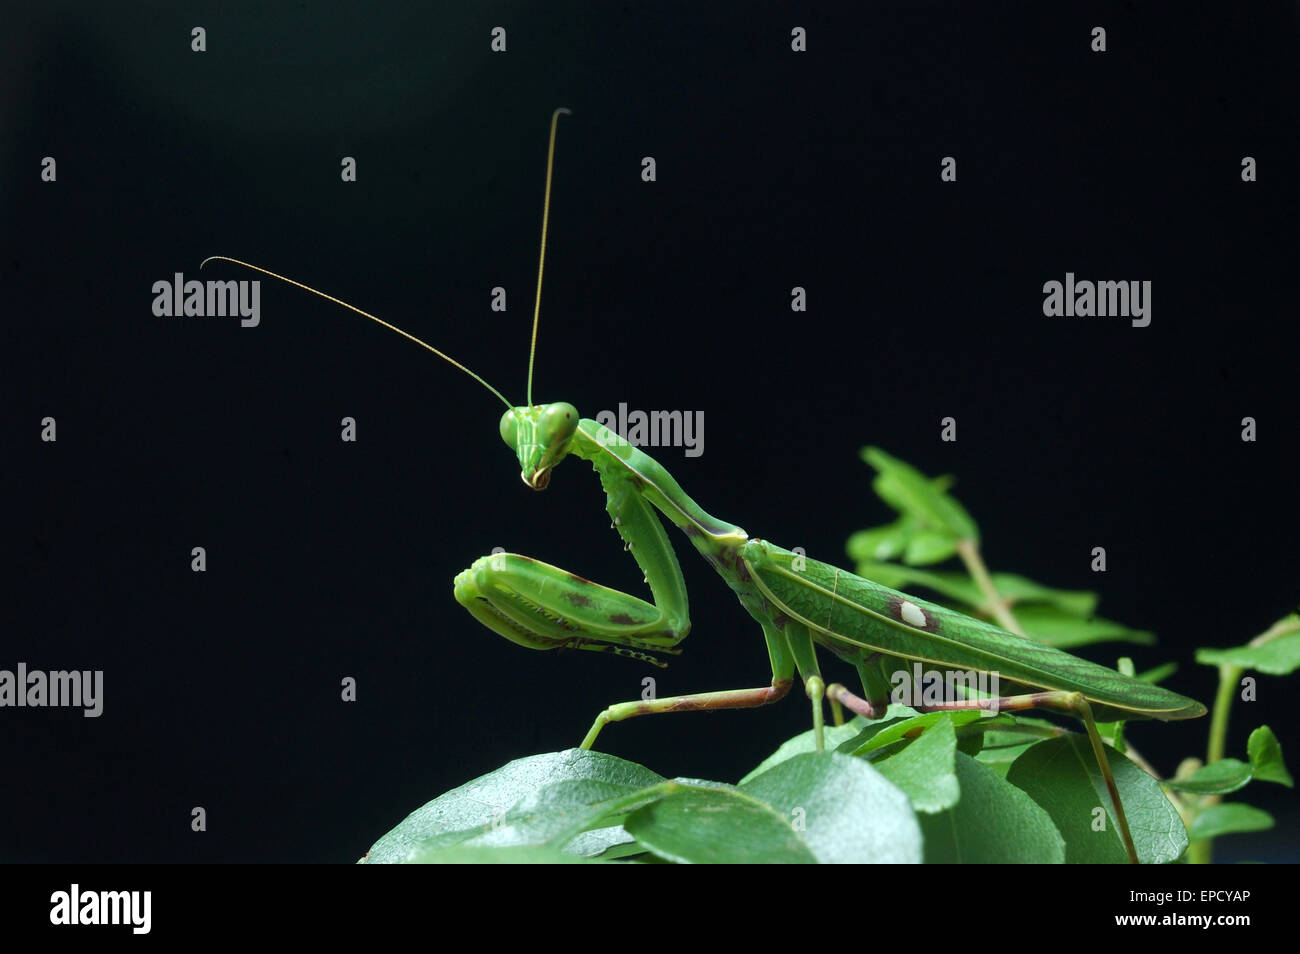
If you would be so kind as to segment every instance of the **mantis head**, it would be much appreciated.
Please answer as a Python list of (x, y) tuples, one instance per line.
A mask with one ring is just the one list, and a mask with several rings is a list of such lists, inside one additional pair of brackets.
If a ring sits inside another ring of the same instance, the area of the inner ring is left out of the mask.
[(552, 469), (565, 457), (579, 422), (579, 416), (575, 407), (569, 403), (559, 402), (551, 404), (509, 408), (503, 415), (500, 422), (500, 431), (503, 441), (516, 452), (521, 468), (521, 477), (525, 484), (535, 490), (543, 490), (548, 486)]

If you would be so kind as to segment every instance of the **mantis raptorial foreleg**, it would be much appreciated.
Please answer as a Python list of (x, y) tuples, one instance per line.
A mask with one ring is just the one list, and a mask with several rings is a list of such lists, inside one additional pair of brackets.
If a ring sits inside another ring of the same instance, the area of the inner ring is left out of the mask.
[[(687, 592), (679, 564), (664, 529), (647, 500), (636, 491), (628, 474), (615, 468), (597, 466), (612, 522), (642, 571), (652, 593), (653, 604), (528, 557), (500, 553), (481, 558), (455, 579), (455, 597), (485, 625), (511, 640), (533, 649), (566, 648), (609, 652), (664, 666), (651, 652), (677, 653), (676, 645), (690, 632)], [(550, 477), (544, 476), (536, 482), (540, 490)]]

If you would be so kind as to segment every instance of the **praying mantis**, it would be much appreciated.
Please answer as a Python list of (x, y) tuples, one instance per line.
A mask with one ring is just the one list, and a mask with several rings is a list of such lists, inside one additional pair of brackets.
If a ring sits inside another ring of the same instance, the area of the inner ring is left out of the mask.
[[(788, 694), (797, 676), (810, 703), (816, 749), (824, 749), (824, 702), (829, 701), (837, 724), (844, 708), (871, 720), (883, 716), (896, 674), (918, 666), (930, 671), (994, 673), (1014, 691), (994, 698), (971, 695), (923, 707), (926, 711), (1043, 709), (1071, 715), (1083, 723), (1113, 805), (1116, 824), (1130, 861), (1139, 861), (1096, 721), (1143, 718), (1170, 720), (1198, 717), (1207, 710), (1199, 702), (1084, 660), (945, 607), (913, 597), (763, 540), (705, 512), (658, 462), (567, 402), (534, 404), (532, 390), (557, 126), (563, 107), (551, 116), (540, 255), (525, 404), (515, 405), (469, 368), (418, 338), (333, 296), (261, 267), (221, 255), (206, 258), (246, 267), (324, 298), (403, 335), (477, 380), (505, 404), (499, 434), (517, 458), (525, 485), (543, 491), (566, 456), (591, 462), (605, 493), (607, 511), (650, 588), (650, 601), (594, 582), (528, 556), (504, 552), (482, 557), (454, 578), (454, 597), (483, 625), (519, 645), (538, 650), (575, 649), (608, 653), (663, 667), (657, 654), (677, 655), (691, 625), (683, 574), (661, 518), (681, 531), (730, 588), (763, 632), (772, 675), (767, 686), (614, 703), (599, 713), (580, 746), (590, 750), (607, 724), (643, 715), (685, 711), (752, 708), (776, 702)], [(822, 679), (817, 655), (818, 646), (856, 668), (864, 694)]]

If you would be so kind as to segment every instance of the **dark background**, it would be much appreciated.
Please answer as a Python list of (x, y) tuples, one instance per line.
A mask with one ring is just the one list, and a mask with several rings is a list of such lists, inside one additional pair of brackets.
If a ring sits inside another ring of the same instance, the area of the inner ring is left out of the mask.
[[(704, 508), (761, 536), (839, 564), (850, 532), (888, 520), (857, 449), (875, 443), (928, 472), (957, 475), (956, 493), (980, 523), (989, 566), (1100, 594), (1103, 615), (1160, 634), (1158, 648), (1098, 647), (1090, 658), (1181, 663), (1168, 686), (1209, 703), (1215, 673), (1192, 662), (1195, 647), (1240, 645), (1296, 606), (1295, 413), (1298, 14), (1293, 4), (872, 4), (464, 4), (469, 7), (153, 3), (53, 4), (7, 17), (0, 82), (5, 472), (6, 576), (0, 667), (105, 669), (104, 716), (49, 709), (0, 710), (0, 859), (11, 861), (350, 861), (420, 803), (514, 758), (576, 745), (604, 704), (639, 696), (644, 665), (598, 654), (532, 654), (479, 627), (452, 598), (452, 576), (497, 545), (639, 593), (641, 576), (609, 527), (598, 482), (583, 461), (564, 463), (544, 495), (526, 491), (496, 429), (501, 405), (467, 378), (396, 336), (303, 292), (264, 280), (261, 323), (151, 315), (154, 280), (256, 278), (232, 266), (197, 267), (208, 254), (242, 257), (326, 290), (432, 341), (522, 403), (550, 111), (562, 106), (535, 399), (572, 401), (585, 415), (619, 407), (705, 411), (705, 455), (651, 449)], [(763, 711), (636, 720), (607, 729), (601, 747), (665, 774), (734, 780), (807, 722), (806, 704), (792, 700)], [(770, 677), (760, 631), (706, 564), (674, 535), (692, 597), (693, 635), (658, 683), (659, 695), (761, 685)], [(1152, 280), (1153, 323), (1043, 317), (1043, 282), (1082, 278)], [(1294, 793), (1258, 784), (1245, 797), (1279, 815), (1277, 831), (1219, 841), (1220, 860), (1295, 858)], [(1243, 756), (1248, 730), (1269, 722), (1297, 765), (1294, 699), (1281, 679), (1260, 678), (1260, 702), (1235, 708), (1229, 753)], [(1208, 721), (1133, 725), (1129, 735), (1163, 773), (1205, 748)], [(808, 288), (808, 314), (790, 313), (791, 286)], [(488, 311), (491, 286), (507, 287), (509, 312)], [(808, 28), (809, 53), (789, 52), (793, 25)], [(343, 415), (359, 420), (358, 444), (338, 440)], [(1107, 547), (1109, 572), (1089, 572), (1091, 547)], [(42, 416), (58, 418), (58, 443), (38, 440)], [(958, 183), (940, 183), (939, 160), (957, 157)], [(341, 157), (357, 157), (359, 182), (340, 182)], [(940, 442), (940, 418), (958, 419), (958, 443)], [(1258, 159), (1259, 182), (1240, 182), (1242, 156)], [(357, 703), (339, 702), (342, 677), (359, 680)], [(58, 183), (39, 181), (44, 155), (58, 159)], [(1095, 25), (1107, 27), (1109, 52), (1089, 52)], [(208, 832), (190, 832), (192, 806), (208, 809)], [(189, 30), (206, 27), (208, 52), (191, 53)], [(1258, 443), (1238, 439), (1245, 415), (1258, 419)], [(190, 572), (194, 545), (207, 547), (208, 572)], [(508, 29), (508, 53), (488, 49), (496, 25)], [(639, 180), (644, 155), (657, 158), (658, 182)]]

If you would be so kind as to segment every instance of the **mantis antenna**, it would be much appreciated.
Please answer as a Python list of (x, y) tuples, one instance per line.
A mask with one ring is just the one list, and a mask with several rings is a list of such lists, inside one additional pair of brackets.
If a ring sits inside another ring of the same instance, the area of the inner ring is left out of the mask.
[[(226, 261), (263, 274), (301, 289), (338, 305), (377, 323), (425, 348), (477, 381), (497, 397), (508, 409), (513, 407), (500, 392), (479, 375), (464, 365), (415, 336), (376, 316), (312, 287), (259, 266), (226, 256), (217, 255), (206, 258), (200, 265), (200, 271), (209, 261)], [(554, 154), (558, 117), (562, 114), (572, 114), (568, 108), (560, 107), (553, 112), (551, 122), (538, 274), (527, 384), (528, 406), (532, 405), (531, 392), (539, 319), (543, 269), (544, 265)]]
[(533, 381), (534, 363), (539, 320), (540, 304), (545, 253), (553, 168), (553, 161), (558, 119), (561, 114), (571, 115), (571, 111), (563, 106), (554, 110), (551, 121), (544, 203), (534, 317), (530, 349), (526, 399), (528, 407), (532, 406), (531, 390)]
[(201, 263), (200, 270), (209, 262), (214, 260), (225, 261), (253, 270), (304, 290), (343, 307), (375, 322), (399, 334), (423, 347), (462, 371), (480, 383), (502, 401), (508, 409), (512, 406), (501, 393), (480, 376), (462, 364), (420, 339), (382, 319), (339, 299), (297, 281), (252, 264), (225, 256), (210, 256)]

